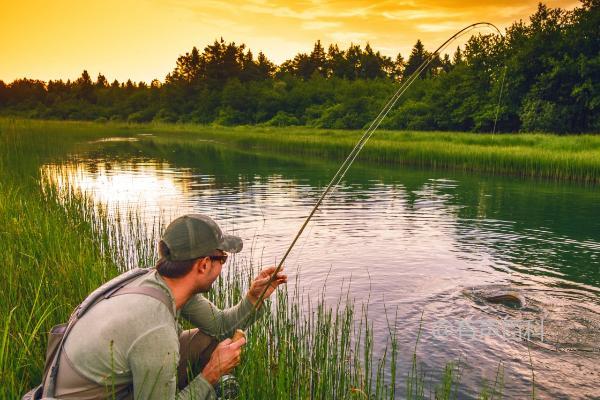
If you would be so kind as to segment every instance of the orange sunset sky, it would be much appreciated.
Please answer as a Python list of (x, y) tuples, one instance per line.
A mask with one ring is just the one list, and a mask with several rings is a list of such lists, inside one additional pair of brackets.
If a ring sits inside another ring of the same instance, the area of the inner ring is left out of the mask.
[[(155, 78), (163, 81), (166, 74), (173, 69), (177, 56), (188, 51), (194, 46), (202, 48), (221, 36), (227, 41), (246, 44), (256, 55), (261, 50), (274, 62), (279, 63), (301, 51), (309, 52), (318, 38), (326, 47), (334, 41), (344, 48), (351, 42), (363, 45), (369, 42), (373, 48), (393, 57), (400, 51), (406, 58), (418, 37), (430, 51), (460, 28), (474, 22), (485, 21), (494, 23), (503, 30), (515, 20), (526, 19), (537, 9), (537, 1), (487, 0), (444, 0), (351, 1), (210, 0), (203, 1), (183, 0), (104, 0), (0, 1), (0, 80), (7, 82), (23, 77), (45, 80), (75, 78), (86, 68), (94, 79), (100, 71), (109, 79), (144, 81), (148, 82)], [(544, 3), (551, 7), (574, 9), (580, 2), (568, 0), (550, 0)]]

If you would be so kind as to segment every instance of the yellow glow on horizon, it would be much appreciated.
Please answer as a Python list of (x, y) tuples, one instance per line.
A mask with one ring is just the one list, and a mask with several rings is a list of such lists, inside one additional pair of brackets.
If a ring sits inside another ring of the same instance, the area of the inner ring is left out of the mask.
[[(273, 62), (280, 63), (300, 52), (309, 52), (318, 38), (326, 46), (336, 42), (344, 49), (352, 42), (364, 45), (369, 42), (374, 49), (393, 57), (399, 52), (406, 58), (417, 39), (421, 39), (428, 49), (435, 47), (458, 29), (473, 22), (489, 21), (503, 29), (518, 19), (526, 20), (536, 10), (538, 1), (493, 0), (486, 2), (472, 0), (454, 1), (415, 0), (381, 1), (352, 0), (348, 1), (331, 0), (327, 1), (307, 0), (291, 1), (269, 0), (222, 1), (218, 0), (128, 0), (83, 1), (67, 0), (46, 1), (38, 0), (26, 0), (18, 2), (3, 1), (0, 6), (0, 80), (7, 82), (24, 77), (46, 80), (77, 78), (85, 68), (94, 79), (100, 71), (109, 79), (144, 81), (149, 82), (155, 78), (162, 80), (173, 69), (177, 57), (195, 46), (201, 49), (221, 37), (228, 41), (245, 44), (256, 54), (262, 50)], [(545, 3), (552, 7), (573, 8), (580, 2), (571, 0), (552, 0)]]

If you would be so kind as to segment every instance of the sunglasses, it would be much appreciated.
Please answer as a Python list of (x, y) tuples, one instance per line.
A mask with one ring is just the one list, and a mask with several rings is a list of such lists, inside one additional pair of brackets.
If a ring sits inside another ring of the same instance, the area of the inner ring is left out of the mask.
[(226, 254), (224, 255), (215, 255), (207, 256), (213, 261), (220, 261), (221, 264), (225, 264), (228, 258), (228, 255)]

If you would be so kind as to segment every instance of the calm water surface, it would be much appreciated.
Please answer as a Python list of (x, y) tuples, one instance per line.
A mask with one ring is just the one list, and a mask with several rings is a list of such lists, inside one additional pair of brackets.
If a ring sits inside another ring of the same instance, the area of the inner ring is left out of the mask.
[[(421, 334), (417, 352), (430, 376), (437, 377), (447, 361), (460, 359), (463, 364), (463, 397), (471, 397), (486, 379), (493, 382), (500, 364), (504, 369), (505, 395), (509, 398), (523, 398), (531, 394), (531, 370), (528, 347), (535, 372), (536, 392), (539, 398), (600, 398), (600, 195), (598, 188), (436, 171), (355, 165), (339, 189), (325, 202), (290, 257), (286, 267), (293, 281), (298, 273), (300, 285), (305, 293), (320, 293), (326, 285), (325, 296), (334, 303), (344, 289), (359, 302), (369, 302), (369, 317), (375, 328), (375, 351), (381, 354), (388, 334), (388, 320), (397, 312), (395, 327), (400, 342), (401, 376), (407, 373), (422, 318)], [(149, 225), (161, 218), (163, 222), (187, 212), (206, 213), (243, 238), (246, 245), (240, 257), (264, 264), (273, 264), (281, 257), (337, 165), (330, 163), (286, 160), (260, 155), (243, 154), (226, 148), (209, 146), (192, 154), (144, 145), (144, 141), (116, 143), (107, 140), (67, 159), (43, 166), (43, 173), (58, 185), (84, 190), (113, 210), (139, 209)], [(498, 285), (517, 289), (526, 297), (527, 307), (519, 310), (480, 301), (477, 294), (496, 290)], [(518, 338), (529, 332), (530, 342)]]

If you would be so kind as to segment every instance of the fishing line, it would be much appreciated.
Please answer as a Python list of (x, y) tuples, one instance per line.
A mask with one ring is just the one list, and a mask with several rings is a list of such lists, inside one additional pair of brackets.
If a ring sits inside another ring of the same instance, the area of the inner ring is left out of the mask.
[(497, 125), (497, 121), (499, 116), (500, 106), (501, 101), (505, 82), (505, 78), (507, 69), (506, 65), (503, 70), (500, 89), (496, 110), (492, 134), (495, 134)]
[[(254, 310), (257, 310), (268, 289), (282, 268), (284, 263), (308, 224), (323, 201), (333, 188), (339, 184), (351, 166), (366, 143), (397, 102), (399, 98), (403, 95), (419, 76), (439, 55), (448, 45), (461, 36), (476, 28), (483, 27), (493, 28), (503, 38), (501, 31), (492, 23), (484, 22), (480, 22), (469, 25), (457, 32), (443, 43), (425, 60), (418, 67), (400, 86), (390, 98), (376, 117), (370, 124), (364, 132), (349, 154), (340, 166), (331, 180), (316, 202), (311, 211), (301, 226), (284, 255), (277, 265), (268, 282), (255, 304)], [(495, 117), (498, 118), (498, 110)], [(495, 121), (494, 130), (496, 125)]]

